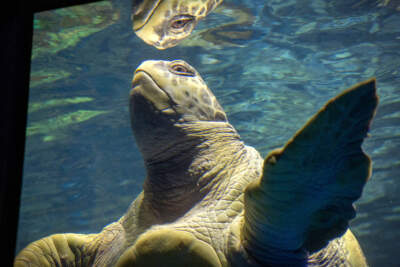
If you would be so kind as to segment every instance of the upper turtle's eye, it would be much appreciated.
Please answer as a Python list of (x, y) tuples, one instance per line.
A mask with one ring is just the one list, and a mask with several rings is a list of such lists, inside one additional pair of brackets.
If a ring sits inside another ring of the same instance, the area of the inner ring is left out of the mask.
[(175, 73), (173, 74), (188, 76), (193, 76), (195, 75), (194, 71), (189, 68), (186, 66), (180, 63), (174, 63), (176, 64), (171, 64), (170, 67), (171, 72)]
[(181, 29), (183, 28), (194, 19), (192, 16), (179, 16), (175, 18), (174, 18), (170, 24), (173, 29)]

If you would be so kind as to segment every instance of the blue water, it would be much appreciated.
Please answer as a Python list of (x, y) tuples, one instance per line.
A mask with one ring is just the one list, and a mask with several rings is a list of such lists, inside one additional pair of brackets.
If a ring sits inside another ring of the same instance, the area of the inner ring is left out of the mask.
[[(130, 203), (140, 193), (145, 171), (131, 132), (128, 111), (128, 97), (133, 70), (143, 61), (149, 59), (184, 59), (198, 70), (228, 114), (229, 119), (246, 143), (255, 147), (264, 155), (271, 149), (281, 146), (330, 98), (349, 86), (373, 76), (377, 77), (380, 104), (370, 132), (371, 136), (364, 142), (364, 148), (373, 160), (373, 174), (357, 204), (358, 215), (351, 224), (371, 266), (400, 266), (398, 258), (398, 245), (400, 236), (400, 2), (392, 0), (385, 6), (374, 0), (304, 1), (272, 0), (225, 1), (226, 6), (208, 16), (206, 20), (200, 23), (191, 38), (200, 38), (203, 42), (185, 42), (177, 47), (162, 51), (148, 46), (135, 36), (131, 29), (129, 0), (114, 2), (112, 9), (100, 8), (98, 3), (85, 8), (101, 15), (97, 20), (90, 16), (85, 16), (85, 9), (76, 11), (78, 19), (61, 10), (36, 14), (34, 52), (55, 43), (56, 49), (40, 50), (32, 60), (30, 103), (18, 245), (17, 251), (31, 242), (47, 235), (62, 232), (90, 233), (100, 231), (103, 226), (120, 218)], [(73, 39), (88, 28), (72, 31), (80, 22), (95, 29), (99, 25), (103, 25), (102, 29), (80, 37), (77, 42), (65, 45), (66, 40)], [(246, 21), (235, 24), (239, 9), (246, 13)], [(42, 38), (47, 31), (50, 42)], [(56, 17), (58, 22), (47, 23)], [(107, 22), (97, 23), (103, 17)]]

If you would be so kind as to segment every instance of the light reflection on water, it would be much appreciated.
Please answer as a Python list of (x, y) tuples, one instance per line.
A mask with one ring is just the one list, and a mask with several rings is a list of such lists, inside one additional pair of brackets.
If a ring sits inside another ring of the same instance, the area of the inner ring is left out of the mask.
[[(190, 39), (179, 46), (163, 51), (159, 51), (142, 43), (131, 30), (129, 1), (114, 3), (113, 9), (99, 8), (107, 20), (101, 24), (103, 28), (97, 31), (92, 29), (67, 48), (38, 50), (46, 44), (34, 43), (38, 52), (32, 63), (32, 78), (30, 96), (31, 108), (35, 102), (43, 108), (36, 110), (30, 108), (28, 127), (39, 127), (36, 133), (28, 136), (27, 141), (18, 250), (34, 240), (53, 233), (64, 232), (98, 232), (107, 224), (118, 219), (140, 191), (145, 172), (130, 130), (127, 99), (133, 70), (145, 59), (184, 59), (197, 68), (224, 108), (233, 124), (247, 144), (254, 146), (264, 155), (271, 149), (283, 145), (324, 102), (348, 86), (373, 76), (377, 76), (380, 104), (369, 137), (363, 146), (373, 159), (374, 173), (357, 205), (359, 215), (352, 223), (352, 228), (360, 241), (371, 266), (394, 266), (397, 257), (395, 245), (400, 238), (400, 199), (399, 194), (400, 154), (400, 87), (400, 26), (400, 13), (392, 5), (377, 7), (375, 1), (227, 1), (233, 11), (211, 14), (208, 20), (200, 25), (193, 35), (211, 28), (198, 47)], [(243, 29), (238, 25), (218, 28), (221, 24), (234, 20), (236, 6), (247, 7), (252, 16)], [(35, 34), (45, 30), (63, 34), (63, 28), (53, 29), (48, 25), (41, 30), (35, 22)], [(79, 19), (68, 23), (52, 23), (58, 27), (73, 27), (73, 23), (80, 23)], [(37, 14), (38, 19), (47, 20), (50, 14)], [(62, 99), (85, 99), (71, 103)], [(46, 102), (55, 98), (61, 101)], [(229, 31), (230, 38), (223, 31)]]

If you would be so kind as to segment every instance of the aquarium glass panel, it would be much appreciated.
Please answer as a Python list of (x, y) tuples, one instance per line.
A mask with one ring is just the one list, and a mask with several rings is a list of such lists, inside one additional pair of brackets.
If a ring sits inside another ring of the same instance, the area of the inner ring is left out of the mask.
[[(282, 147), (324, 103), (348, 87), (372, 77), (376, 77), (380, 101), (377, 113), (363, 147), (373, 161), (373, 173), (356, 205), (357, 215), (351, 222), (351, 229), (357, 237), (371, 266), (398, 266), (398, 244), (400, 234), (400, 3), (393, 0), (364, 1), (354, 0), (325, 1), (265, 0), (226, 0), (195, 27), (192, 34), (175, 47), (159, 50), (145, 43), (132, 31), (131, 0), (100, 2), (35, 13), (25, 154), (17, 252), (35, 240), (56, 233), (98, 233), (105, 226), (118, 220), (141, 191), (146, 171), (131, 130), (128, 99), (134, 70), (142, 62), (149, 59), (173, 60), (183, 59), (196, 68), (223, 107), (231, 124), (235, 127), (245, 144), (255, 147), (264, 158), (273, 149)], [(138, 5), (144, 1), (132, 1)]]

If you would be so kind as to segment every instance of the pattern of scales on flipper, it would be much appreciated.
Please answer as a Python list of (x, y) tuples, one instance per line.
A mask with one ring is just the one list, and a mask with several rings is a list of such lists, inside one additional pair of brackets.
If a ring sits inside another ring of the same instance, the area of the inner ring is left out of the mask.
[(16, 258), (14, 266), (172, 266), (223, 266), (367, 266), (365, 259), (356, 239), (347, 227), (348, 221), (355, 216), (352, 203), (360, 197), (362, 189), (371, 173), (371, 161), (360, 147), (366, 136), (378, 102), (374, 79), (368, 80), (349, 89), (331, 100), (300, 130), (287, 143), (282, 149), (274, 150), (263, 160), (255, 149), (244, 144), (216, 99), (195, 69), (184, 61), (146, 61), (137, 68), (134, 76), (130, 98), (130, 108), (132, 127), (139, 148), (145, 162), (147, 173), (143, 191), (131, 205), (125, 215), (118, 221), (107, 226), (98, 234), (59, 234), (46, 237), (29, 245)]

